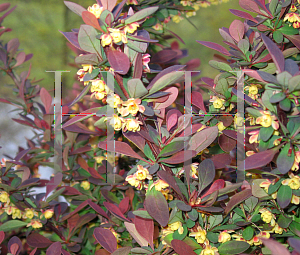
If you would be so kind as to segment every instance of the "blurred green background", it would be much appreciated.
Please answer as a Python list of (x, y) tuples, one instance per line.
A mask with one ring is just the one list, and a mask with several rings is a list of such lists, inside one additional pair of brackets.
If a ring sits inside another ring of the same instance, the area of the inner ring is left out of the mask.
[[(30, 53), (34, 54), (33, 58), (19, 68), (18, 73), (28, 69), (31, 62), (32, 66), (31, 78), (39, 79), (44, 78), (39, 84), (44, 87), (50, 90), (54, 88), (54, 74), (44, 72), (47, 70), (70, 70), (70, 73), (64, 73), (62, 82), (64, 87), (68, 87), (72, 86), (77, 69), (67, 64), (74, 63), (74, 54), (70, 51), (66, 45), (67, 41), (59, 31), (69, 31), (73, 28), (78, 28), (83, 22), (81, 18), (67, 9), (62, 0), (53, 0), (49, 1), (43, 0), (1, 0), (1, 2), (9, 2), (13, 6), (17, 5), (17, 9), (4, 20), (3, 26), (13, 28), (12, 32), (6, 33), (0, 38), (6, 42), (13, 38), (18, 37), (20, 41), (20, 48), (24, 50), (26, 54)], [(192, 58), (200, 58), (201, 62), (201, 76), (209, 76), (213, 78), (218, 72), (208, 66), (208, 62), (216, 52), (197, 43), (196, 40), (215, 41), (213, 42), (222, 43), (222, 38), (219, 33), (218, 29), (224, 26), (228, 28), (230, 24), (236, 17), (229, 12), (229, 8), (239, 9), (238, 0), (230, 0), (229, 2), (211, 6), (207, 8), (202, 8), (197, 12), (197, 16), (189, 18), (196, 25), (197, 31), (188, 21), (184, 20), (177, 24), (171, 21), (168, 25), (169, 28), (183, 38), (187, 45), (180, 46), (189, 50), (189, 57), (182, 59), (183, 62)], [(94, 0), (72, 0), (86, 8), (97, 2)], [(10, 90), (1, 87), (1, 92), (2, 96), (8, 94)], [(7, 83), (12, 83), (7, 77), (3, 79)]]

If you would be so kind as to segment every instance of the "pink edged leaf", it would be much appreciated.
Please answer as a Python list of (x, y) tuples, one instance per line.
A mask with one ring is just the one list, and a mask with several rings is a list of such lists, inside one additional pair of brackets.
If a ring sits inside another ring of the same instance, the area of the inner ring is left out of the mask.
[(161, 160), (159, 161), (169, 164), (178, 164), (190, 159), (196, 156), (197, 154), (197, 152), (193, 150), (188, 150), (185, 152), (186, 151), (181, 151), (176, 153), (170, 157), (168, 158), (159, 159)]
[(199, 92), (195, 91), (191, 93), (192, 100), (192, 104), (199, 108), (201, 110), (206, 114), (207, 113), (204, 105), (203, 98), (202, 94)]
[(129, 140), (133, 143), (142, 151), (144, 150), (145, 144), (146, 143), (144, 138), (140, 135), (139, 136), (139, 132), (123, 132), (123, 135)]
[(261, 34), (261, 36), (265, 45), (269, 52), (275, 64), (277, 69), (281, 72), (283, 72), (284, 71), (285, 61), (284, 57), (281, 51), (277, 46), (270, 38), (263, 34)]
[(125, 53), (114, 50), (109, 50), (107, 53), (107, 57), (109, 62), (111, 66), (115, 71), (116, 72), (123, 75), (127, 74), (128, 71), (130, 67), (130, 62), (128, 57)]
[(169, 93), (168, 98), (167, 100), (161, 103), (155, 103), (155, 107), (153, 108), (157, 109), (161, 109), (166, 108), (172, 104), (177, 98), (178, 94), (178, 89), (175, 87), (171, 87), (166, 89), (162, 91), (167, 92)]
[(178, 120), (178, 119), (182, 114), (176, 109), (171, 109), (173, 110), (169, 110), (167, 113), (166, 120), (167, 118), (167, 130), (170, 131), (172, 127), (173, 127), (177, 124)]
[(267, 150), (257, 153), (256, 153), (248, 157), (238, 166), (238, 170), (247, 170), (252, 169), (259, 168), (264, 166), (272, 161), (274, 157), (277, 152), (277, 150)]
[(153, 240), (154, 228), (154, 224), (152, 219), (147, 219), (136, 216), (134, 219), (134, 223), (137, 231), (150, 245), (152, 249), (153, 251), (154, 249)]
[(140, 246), (146, 246), (148, 245), (148, 241), (139, 234), (136, 229), (135, 224), (127, 222), (124, 223), (124, 224), (127, 230), (130, 234)]
[[(63, 124), (62, 128), (65, 129), (65, 128), (74, 124), (85, 119), (90, 118), (93, 113), (97, 113), (102, 107), (94, 107), (96, 108), (92, 108), (82, 112), (79, 116), (76, 116), (71, 119), (64, 124)], [(85, 114), (87, 115), (84, 115)]]
[(78, 33), (72, 32), (64, 32), (60, 31), (58, 32), (62, 33), (69, 42), (78, 49), (81, 50), (82, 50), (79, 44), (78, 39)]
[(98, 243), (106, 250), (111, 253), (113, 253), (116, 249), (117, 251), (117, 242), (116, 238), (110, 230), (99, 227), (98, 227), (94, 229), (94, 233), (93, 234)]
[(97, 215), (92, 213), (88, 213), (86, 214), (85, 214), (79, 218), (80, 219), (76, 222), (76, 226), (75, 224), (73, 231), (72, 229), (72, 233), (76, 232), (74, 231), (76, 230), (84, 225), (88, 223), (97, 217)]
[(239, 20), (234, 20), (231, 24), (229, 28), (229, 32), (232, 37), (238, 42), (242, 39), (243, 39), (245, 31), (243, 22)]
[(82, 14), (82, 18), (85, 23), (86, 24), (91, 26), (99, 30), (104, 33), (104, 32), (100, 26), (98, 20), (95, 15), (88, 11), (83, 11)]
[(233, 9), (229, 9), (230, 12), (235, 15), (242, 18), (253, 21), (254, 23), (258, 23), (258, 21), (253, 18), (252, 15), (249, 14), (249, 13), (242, 11)]
[(270, 18), (274, 18), (273, 17), (271, 13), (267, 7), (266, 8), (265, 0), (254, 0), (258, 5), (259, 6), (267, 13), (270, 15)]
[(175, 239), (174, 238), (171, 242), (171, 244), (176, 253), (178, 253), (180, 255), (188, 255), (186, 254), (193, 255), (198, 255), (193, 251), (192, 247), (191, 247), (183, 241)]
[(7, 247), (8, 245), (8, 250), (9, 250), (11, 254), (15, 255), (19, 255), (20, 251), (21, 253), (22, 247), (22, 243), (20, 239), (16, 236), (13, 236), (9, 241)]
[(32, 232), (34, 233), (30, 234), (27, 238), (27, 241), (28, 245), (39, 248), (45, 248), (54, 243), (47, 238), (42, 235)]
[(123, 214), (127, 212), (129, 208), (129, 199), (130, 198), (126, 197), (123, 199), (122, 200), (119, 205), (119, 208), (120, 210)]
[(105, 211), (98, 205), (91, 201), (88, 201), (88, 203), (91, 207), (92, 208), (98, 213), (103, 216), (107, 218), (108, 220), (109, 218), (109, 217)]
[(56, 242), (54, 243), (47, 249), (46, 254), (47, 255), (60, 255), (61, 253), (62, 246), (60, 242)]
[(285, 35), (285, 37), (287, 37), (300, 51), (300, 35)]
[(216, 43), (204, 41), (196, 41), (199, 43), (209, 48), (216, 50), (224, 55), (229, 56), (231, 55), (228, 50), (224, 47)]
[(21, 52), (17, 55), (16, 60), (16, 64), (12, 67), (16, 67), (24, 63), (26, 59), (26, 54), (23, 52)]
[(202, 198), (211, 194), (214, 192), (219, 190), (225, 187), (225, 181), (221, 179), (217, 179), (219, 180), (214, 181), (208, 191), (203, 195), (202, 194)]
[(286, 247), (282, 244), (272, 239), (270, 239), (260, 238), (264, 245), (270, 250), (272, 254), (289, 255), (290, 255), (290, 253)]
[(156, 220), (160, 225), (164, 227), (168, 224), (169, 218), (169, 211), (168, 204), (163, 194), (155, 189), (156, 188), (152, 188), (148, 193), (145, 200), (144, 205), (146, 209), (150, 216)]
[(35, 255), (35, 254), (37, 250), (37, 246), (35, 249), (31, 251), (29, 255)]
[(44, 88), (41, 88), (40, 92), (40, 96), (45, 108), (47, 114), (48, 113), (49, 113), (50, 108), (52, 104), (52, 98), (48, 91)]
[(125, 221), (130, 222), (130, 220), (128, 220), (117, 206), (111, 203), (107, 202), (103, 202), (103, 204), (107, 209), (108, 210), (114, 215), (119, 218)]
[(232, 196), (228, 203), (225, 209), (225, 213), (226, 215), (236, 206), (241, 203), (245, 200), (252, 196), (252, 190), (250, 189), (246, 189), (244, 190), (239, 192)]
[(117, 0), (102, 0), (102, 2), (104, 10), (107, 9), (107, 10), (112, 11), (114, 8), (117, 2)]
[[(110, 148), (114, 148), (114, 150), (115, 152), (123, 154), (127, 156), (136, 158), (144, 161), (146, 162), (148, 162), (144, 159), (133, 150), (127, 143), (118, 141), (108, 141), (110, 146), (108, 147)], [(107, 150), (107, 141), (101, 141), (100, 143), (99, 141), (98, 147), (104, 150)]]
[(224, 152), (229, 152), (234, 149), (237, 143), (236, 140), (233, 139), (223, 134), (221, 134), (218, 139), (218, 142), (221, 148)]
[(221, 169), (229, 165), (230, 165), (232, 159), (230, 155), (226, 153), (221, 153), (223, 154), (218, 154), (214, 155), (211, 159), (213, 162), (216, 170), (217, 169)]
[(253, 78), (254, 78), (259, 81), (264, 82), (264, 81), (257, 72), (257, 71), (249, 69), (244, 69), (242, 70), (244, 74), (248, 75)]
[(5, 237), (5, 235), (4, 231), (0, 231), (0, 245), (2, 243)]
[(215, 177), (215, 168), (212, 160), (210, 159), (206, 159), (200, 163), (198, 169), (199, 182), (198, 187), (199, 195), (201, 191), (202, 191), (208, 186), (212, 183)]
[(181, 193), (179, 186), (178, 188), (178, 184), (174, 178), (169, 172), (163, 171), (162, 170), (157, 173), (159, 177), (160, 178), (167, 183), (168, 183), (171, 188), (178, 194), (183, 198), (182, 191)]
[(68, 1), (64, 1), (64, 3), (71, 11), (80, 16), (82, 16), (82, 14), (84, 11), (88, 11), (85, 8), (75, 3)]
[(258, 14), (260, 14), (264, 16), (265, 16), (265, 14), (261, 12), (261, 11), (258, 6), (254, 1), (250, 0), (239, 0), (239, 4), (241, 7), (242, 8), (249, 11), (254, 12)]

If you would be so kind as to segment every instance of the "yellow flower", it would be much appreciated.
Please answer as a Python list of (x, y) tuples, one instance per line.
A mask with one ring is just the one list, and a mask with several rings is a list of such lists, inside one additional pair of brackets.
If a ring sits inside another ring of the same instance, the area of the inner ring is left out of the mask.
[(80, 187), (81, 187), (85, 190), (89, 190), (90, 188), (90, 183), (87, 181), (82, 181), (80, 185)]
[(92, 80), (91, 92), (101, 92), (105, 91), (105, 82), (103, 80), (99, 79), (94, 79), (96, 80)]
[(91, 99), (94, 95), (97, 100), (101, 100), (106, 96), (106, 92), (96, 92), (92, 94), (91, 97)]
[(124, 102), (123, 101), (123, 105), (128, 107), (118, 109), (118, 110), (122, 116), (126, 116), (130, 114), (133, 116), (135, 116), (138, 112), (142, 112), (142, 114), (145, 110), (145, 108), (142, 104), (141, 106), (141, 99), (137, 98), (138, 99), (131, 98)]
[(273, 129), (277, 130), (278, 128), (279, 130), (279, 125), (277, 121), (277, 118), (273, 115), (271, 115), (271, 113), (267, 111), (260, 111), (262, 115), (256, 119), (256, 124), (259, 124), (264, 127), (270, 127), (272, 124)]
[(173, 196), (170, 194), (169, 193), (169, 189), (164, 189), (166, 190), (161, 190), (162, 195), (163, 194), (167, 201), (168, 200), (173, 200)]
[(225, 130), (226, 128), (223, 123), (224, 122), (219, 122), (218, 125), (218, 130), (221, 131)]
[(258, 140), (259, 130), (255, 130), (248, 133), (250, 135), (249, 142), (250, 144), (254, 143), (258, 143)]
[(296, 151), (295, 154), (294, 162), (292, 167), (291, 169), (292, 171), (296, 171), (299, 170), (300, 156), (300, 151)]
[(154, 182), (155, 188), (157, 191), (161, 191), (161, 190), (166, 188), (169, 187), (169, 184), (164, 181), (160, 179)]
[(54, 214), (54, 210), (52, 209), (48, 209), (44, 212), (44, 216), (47, 220), (48, 219), (52, 218)]
[(114, 94), (113, 98), (112, 96), (108, 97), (106, 101), (110, 106), (114, 108), (118, 108), (122, 103), (122, 101), (119, 95), (115, 94)]
[(186, 17), (189, 17), (187, 18), (194, 16), (196, 16), (196, 11), (192, 10), (190, 10), (186, 12)]
[(114, 43), (118, 43), (122, 41), (123, 43), (127, 43), (127, 39), (125, 33), (122, 31), (118, 29), (108, 28), (109, 33), (110, 31), (110, 36), (111, 36), (114, 42)]
[(173, 231), (175, 231), (179, 229), (182, 225), (183, 224), (179, 221), (176, 221), (176, 222), (169, 224), (168, 227)]
[(128, 0), (127, 3), (129, 5), (138, 5), (138, 4), (137, 0)]
[(106, 158), (103, 156), (97, 156), (99, 157), (95, 157), (95, 159), (97, 163), (98, 164), (102, 163), (102, 161)]
[(291, 13), (292, 12), (296, 12), (297, 10), (297, 8), (293, 3), (290, 8)]
[(87, 10), (96, 16), (97, 19), (99, 19), (101, 14), (103, 10), (103, 7), (101, 7), (97, 4), (95, 4), (91, 7), (89, 6)]
[(134, 174), (137, 180), (143, 181), (144, 180), (147, 178), (148, 179), (152, 179), (152, 177), (153, 176), (149, 175), (149, 173), (148, 169), (147, 169), (140, 165), (137, 165), (137, 169), (138, 169), (136, 173)]
[(206, 230), (204, 230), (199, 226), (198, 225), (197, 230), (198, 231), (190, 233), (189, 236), (195, 237), (196, 241), (201, 244), (205, 242), (206, 238)]
[(213, 95), (212, 99), (209, 100), (209, 102), (213, 102), (213, 105), (215, 109), (219, 109), (224, 110), (225, 108), (224, 104), (225, 100), (223, 99), (218, 98), (220, 97), (214, 96)]
[(291, 203), (296, 204), (294, 205), (299, 205), (300, 201), (300, 197), (297, 196), (293, 194), (292, 196)]
[[(198, 167), (199, 163), (195, 162), (196, 163), (192, 163), (191, 168), (190, 174), (192, 178), (198, 178), (197, 174), (198, 176)], [(183, 170), (184, 172), (184, 169)]]
[(293, 23), (293, 27), (296, 29), (300, 28), (300, 22), (298, 21), (297, 21)]
[(275, 216), (267, 209), (263, 208), (258, 211), (261, 213), (261, 217), (264, 222), (269, 223), (272, 225), (270, 226), (275, 226), (276, 222), (275, 221)]
[(272, 230), (272, 232), (274, 232), (278, 234), (282, 234), (283, 232), (283, 228), (282, 228), (276, 223)]
[(233, 234), (232, 237), (235, 238), (236, 241), (246, 241), (241, 235), (237, 234)]
[(125, 181), (127, 181), (131, 186), (138, 187), (138, 186), (140, 182), (140, 181), (136, 179), (135, 175), (130, 175), (126, 177)]
[(174, 15), (172, 18), (172, 20), (173, 22), (178, 23), (184, 19), (182, 17), (178, 15)]
[(219, 254), (218, 251), (219, 250), (215, 247), (211, 247), (210, 245), (206, 245), (205, 249), (202, 250), (200, 254), (201, 255), (214, 255)]
[(23, 215), (23, 218), (28, 219), (26, 218), (31, 219), (37, 214), (33, 209), (27, 208), (26, 207), (25, 212)]
[(9, 194), (8, 193), (4, 191), (0, 191), (0, 202), (5, 203), (9, 201)]
[(101, 43), (102, 47), (104, 47), (111, 44), (113, 39), (111, 35), (107, 34), (103, 34), (100, 38), (101, 39)]
[(191, 1), (180, 1), (180, 4), (184, 6), (191, 6)]
[(296, 190), (300, 188), (300, 177), (296, 175), (295, 177), (292, 173), (292, 178), (291, 176), (290, 174), (291, 179), (290, 177), (290, 179), (287, 179), (282, 181), (282, 185), (287, 185), (292, 189)]
[(219, 235), (218, 240), (218, 242), (223, 243), (224, 243), (231, 240), (231, 237), (229, 233), (225, 230), (226, 231), (222, 231)]
[(288, 21), (292, 23), (294, 22), (298, 22), (296, 21), (300, 22), (300, 18), (298, 14), (296, 13), (287, 13), (285, 16), (284, 21), (288, 20)]
[(140, 25), (136, 22), (132, 23), (128, 25), (124, 28), (124, 32), (127, 33), (131, 33), (131, 34), (135, 32), (139, 26)]
[(82, 64), (83, 69), (86, 73), (87, 72), (91, 73), (93, 69), (93, 66), (89, 64)]
[(36, 229), (39, 228), (41, 228), (43, 226), (41, 222), (38, 220), (31, 220), (31, 222), (27, 224), (27, 227), (30, 227), (31, 226)]
[(121, 119), (118, 115), (114, 114), (113, 118), (111, 118), (110, 123), (110, 125), (114, 127), (114, 130), (118, 131), (121, 130), (123, 121), (124, 121), (122, 117)]
[(19, 208), (14, 207), (12, 210), (12, 218), (15, 219), (17, 218), (20, 219), (22, 218), (22, 214), (21, 210), (17, 209)]
[(256, 85), (252, 84), (249, 89), (249, 93), (253, 95), (259, 94), (258, 93), (258, 87)]
[(140, 131), (140, 125), (142, 125), (142, 122), (139, 121), (135, 119), (126, 119), (126, 121), (123, 126), (124, 131), (129, 130), (127, 131), (137, 132), (135, 131)]

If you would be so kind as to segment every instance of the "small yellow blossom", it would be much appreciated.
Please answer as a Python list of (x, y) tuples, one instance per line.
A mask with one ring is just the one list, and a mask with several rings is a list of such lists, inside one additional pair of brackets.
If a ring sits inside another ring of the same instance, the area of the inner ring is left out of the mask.
[(28, 227), (32, 226), (32, 228), (37, 229), (37, 228), (41, 228), (43, 226), (41, 222), (38, 220), (31, 220), (31, 222), (27, 224), (27, 228)]
[(29, 218), (27, 219), (31, 219), (36, 215), (38, 214), (32, 209), (28, 208), (26, 208), (24, 213), (23, 214), (23, 218), (25, 219)]
[(184, 19), (179, 15), (175, 15), (172, 17), (172, 21), (176, 23), (178, 23)]
[(120, 107), (120, 106), (122, 103), (122, 101), (119, 95), (115, 94), (112, 96), (108, 97), (106, 101), (111, 107), (116, 108)]
[(101, 7), (97, 4), (95, 4), (91, 7), (89, 6), (87, 10), (93, 14), (94, 14), (97, 19), (99, 19), (101, 14), (103, 10), (103, 7)]
[(45, 218), (48, 219), (52, 218), (54, 214), (54, 210), (52, 209), (48, 209), (43, 213)]
[(296, 12), (297, 10), (297, 8), (293, 3), (290, 8), (291, 13), (292, 12)]
[(218, 125), (218, 130), (221, 131), (225, 130), (226, 128), (223, 123), (224, 122), (219, 122)]
[(278, 234), (282, 234), (283, 232), (283, 228), (282, 228), (276, 223), (272, 230), (272, 232), (274, 232)]
[(127, 107), (118, 109), (118, 112), (124, 117), (130, 114), (133, 116), (137, 116), (135, 115), (139, 112), (143, 113), (145, 111), (145, 107), (142, 105), (140, 104), (142, 103), (141, 99), (137, 98), (138, 99), (131, 98), (121, 104)]
[(136, 179), (135, 175), (130, 175), (126, 177), (125, 181), (126, 181), (132, 186), (133, 186), (139, 189), (138, 187), (142, 186), (141, 185), (141, 182), (140, 181)]
[(169, 187), (169, 184), (164, 181), (160, 179), (156, 181), (153, 183), (155, 185), (155, 189), (158, 191), (162, 191), (161, 190), (166, 188)]
[(256, 119), (256, 124), (259, 124), (264, 127), (268, 127), (272, 126), (275, 130), (279, 129), (279, 125), (276, 117), (273, 115), (268, 111), (260, 111), (262, 115)]
[(8, 193), (4, 191), (0, 191), (0, 202), (5, 203), (7, 203), (9, 200), (9, 194)]
[(201, 244), (203, 244), (205, 242), (206, 238), (206, 230), (202, 229), (199, 225), (197, 228), (197, 231), (190, 233), (189, 236), (195, 237), (196, 241)]
[(106, 86), (104, 81), (100, 79), (94, 79), (96, 80), (92, 80), (91, 92), (101, 92), (105, 91), (105, 86)]
[(288, 21), (292, 23), (295, 22), (300, 22), (300, 18), (298, 13), (287, 13), (285, 16), (284, 21), (288, 20)]
[(224, 243), (231, 240), (231, 237), (229, 233), (225, 230), (226, 231), (222, 231), (219, 235), (218, 240), (218, 242), (223, 243)]
[(126, 26), (125, 25), (124, 32), (127, 33), (131, 33), (131, 34), (135, 32), (139, 26), (140, 25), (136, 22), (134, 22), (130, 24)]
[(225, 100), (220, 98), (216, 96), (214, 96), (208, 101), (211, 102), (212, 102), (215, 109), (219, 109), (224, 110), (225, 108), (224, 104)]
[(108, 28), (109, 33), (110, 31), (110, 35), (112, 38), (114, 43), (118, 43), (122, 41), (123, 43), (127, 43), (127, 40), (125, 32), (120, 30), (121, 29), (118, 29)]
[(138, 169), (136, 173), (135, 174), (136, 179), (139, 180), (143, 181), (144, 180), (147, 178), (148, 179), (152, 179), (152, 177), (153, 176), (149, 175), (149, 173), (148, 169), (147, 169), (140, 165), (137, 165), (137, 169)]
[(82, 181), (80, 185), (80, 187), (81, 187), (85, 190), (89, 190), (90, 188), (90, 183), (87, 181)]
[(296, 176), (292, 174), (289, 174), (290, 178), (288, 179), (286, 179), (282, 181), (282, 185), (288, 185), (291, 189), (298, 190), (300, 187), (300, 178), (297, 174)]
[(22, 218), (22, 214), (21, 210), (15, 207), (13, 207), (12, 212), (12, 219), (17, 219), (15, 218), (21, 219)]
[(297, 196), (293, 194), (292, 196), (291, 203), (297, 205), (299, 205), (300, 201), (300, 197)]
[(114, 126), (114, 130), (118, 131), (121, 130), (121, 129), (123, 125), (124, 119), (120, 117), (116, 114), (114, 114), (112, 118), (111, 118), (109, 123), (113, 128)]
[(258, 140), (259, 130), (255, 130), (248, 133), (250, 135), (249, 142), (250, 144), (254, 143), (258, 143)]
[(261, 213), (261, 217), (264, 222), (269, 223), (272, 225), (270, 226), (275, 226), (276, 222), (275, 221), (276, 217), (267, 209), (265, 208), (263, 208), (258, 211)]
[(218, 249), (215, 247), (211, 247), (210, 245), (206, 245), (205, 249), (202, 250), (200, 254), (201, 255), (218, 255), (219, 253), (218, 254)]
[(155, 24), (157, 25), (152, 26), (153, 29), (157, 31), (159, 31), (163, 29), (163, 26), (159, 23)]
[(100, 38), (101, 39), (101, 43), (102, 47), (103, 47), (107, 46), (111, 44), (113, 39), (111, 35), (107, 34), (103, 34)]
[(168, 227), (173, 231), (175, 231), (179, 229), (182, 225), (183, 224), (179, 221), (176, 221), (176, 222), (169, 224)]
[(142, 122), (135, 119), (126, 119), (126, 120), (123, 125), (123, 130), (126, 131), (126, 130), (134, 132), (139, 131), (140, 131), (140, 125), (142, 125)]

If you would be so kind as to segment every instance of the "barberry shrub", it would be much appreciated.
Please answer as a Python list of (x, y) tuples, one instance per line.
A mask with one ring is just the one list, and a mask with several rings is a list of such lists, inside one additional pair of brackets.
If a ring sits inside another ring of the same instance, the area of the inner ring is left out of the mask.
[[(13, 120), (35, 130), (35, 136), (27, 142), (27, 148), (20, 148), (15, 158), (2, 159), (0, 191), (1, 213), (0, 238), (2, 254), (125, 254), (198, 254), (202, 255), (243, 254), (300, 254), (300, 178), (299, 174), (300, 152), (300, 119), (299, 112), (300, 74), (299, 70), (300, 34), (299, 2), (293, 1), (240, 0), (240, 6), (247, 11), (229, 10), (235, 15), (245, 20), (234, 20), (229, 27), (220, 29), (226, 47), (211, 42), (197, 41), (201, 44), (219, 52), (209, 64), (220, 71), (219, 76), (197, 78), (198, 59), (194, 59), (182, 65), (179, 60), (188, 53), (179, 47), (180, 37), (165, 27), (171, 19), (175, 22), (194, 15), (198, 9), (217, 1), (176, 1), (99, 0), (87, 9), (77, 4), (65, 0), (67, 7), (82, 18), (84, 24), (70, 32), (61, 32), (69, 42), (69, 46), (76, 54), (75, 63), (79, 69), (76, 77), (82, 83), (74, 83), (73, 94), (63, 99), (60, 111), (54, 108), (53, 99), (47, 90), (39, 86), (35, 80), (30, 80), (30, 70), (17, 75), (16, 67), (33, 57), (18, 50), (19, 39), (0, 44), (0, 67), (2, 72), (11, 77), (15, 85), (14, 91), (18, 98), (0, 99), (1, 103), (13, 104), (19, 112), (20, 119)], [(39, 166), (50, 166), (56, 171), (50, 180), (39, 179)], [(0, 4), (0, 12), (7, 11), (0, 19), (0, 25), (13, 8), (9, 10), (10, 4)], [(11, 29), (0, 26), (0, 36)], [(33, 190), (38, 187), (44, 187), (45, 192), (38, 193)], [(247, 12), (255, 13), (255, 18)]]

